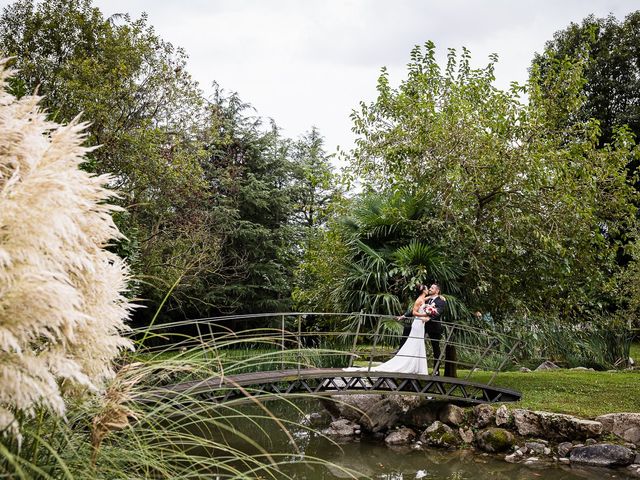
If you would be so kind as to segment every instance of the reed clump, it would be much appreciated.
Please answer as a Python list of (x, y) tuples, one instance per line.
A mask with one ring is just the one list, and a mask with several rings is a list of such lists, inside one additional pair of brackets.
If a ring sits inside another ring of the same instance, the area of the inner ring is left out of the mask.
[(107, 186), (113, 179), (106, 175), (97, 176), (81, 170), (80, 166), (91, 149), (83, 146), (85, 124), (76, 120), (65, 126), (49, 121), (38, 105), (39, 97), (32, 95), (18, 99), (7, 92), (7, 80), (11, 73), (4, 60), (0, 62), (0, 433), (20, 438), (19, 417), (31, 418), (40, 407), (61, 416), (65, 411), (64, 391), (100, 391), (106, 380), (113, 377), (112, 360), (124, 349), (133, 346), (122, 334), (128, 329), (124, 324), (132, 307), (125, 296), (129, 271), (123, 260), (106, 249), (110, 242), (122, 237), (110, 216), (118, 208), (108, 202), (115, 194)]

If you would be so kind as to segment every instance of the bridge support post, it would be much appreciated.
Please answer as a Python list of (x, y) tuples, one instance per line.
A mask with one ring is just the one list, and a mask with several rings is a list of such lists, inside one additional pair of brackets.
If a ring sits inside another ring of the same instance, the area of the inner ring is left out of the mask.
[(375, 333), (373, 344), (371, 352), (369, 361), (368, 370), (370, 372), (374, 355), (375, 353), (378, 339), (380, 326), (381, 326), (381, 322), (382, 318), (378, 316), (378, 320)]
[(285, 317), (283, 314), (281, 317), (281, 369), (284, 370), (285, 368)]
[(301, 317), (299, 314), (297, 317), (297, 349), (298, 347), (297, 356), (297, 375), (300, 376), (301, 353), (302, 352), (301, 331)]
[(466, 381), (470, 378), (474, 371), (478, 366), (481, 361), (493, 347), (496, 342), (496, 339), (491, 339), (491, 340), (489, 344), (481, 355), (476, 361), (473, 366), (469, 371), (464, 380)]
[(487, 385), (491, 385), (498, 373), (503, 367), (512, 355), (516, 348), (519, 346), (520, 342), (516, 341), (513, 346), (509, 352), (505, 357), (498, 368), (494, 371), (493, 375), (487, 383)]
[(362, 316), (362, 310), (358, 316), (358, 320), (357, 327), (353, 342), (352, 348), (350, 353), (351, 353), (348, 364), (348, 367), (352, 367), (353, 363), (356, 353), (357, 340), (358, 338), (361, 326), (363, 317)]

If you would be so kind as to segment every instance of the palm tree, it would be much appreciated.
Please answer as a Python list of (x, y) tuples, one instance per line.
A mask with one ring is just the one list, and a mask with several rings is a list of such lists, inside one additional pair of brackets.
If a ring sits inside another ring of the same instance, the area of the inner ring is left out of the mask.
[[(358, 199), (350, 215), (342, 219), (341, 223), (348, 250), (346, 261), (346, 274), (339, 279), (332, 293), (332, 301), (343, 311), (374, 313), (386, 315), (396, 315), (402, 311), (405, 304), (413, 298), (415, 284), (436, 281), (441, 284), (444, 290), (453, 294), (448, 296), (450, 309), (456, 316), (465, 308), (455, 297), (460, 291), (458, 280), (461, 270), (457, 261), (448, 257), (435, 238), (421, 239), (422, 225), (429, 217), (429, 203), (422, 197), (403, 192), (392, 194), (368, 194)], [(353, 328), (353, 324), (346, 327)]]

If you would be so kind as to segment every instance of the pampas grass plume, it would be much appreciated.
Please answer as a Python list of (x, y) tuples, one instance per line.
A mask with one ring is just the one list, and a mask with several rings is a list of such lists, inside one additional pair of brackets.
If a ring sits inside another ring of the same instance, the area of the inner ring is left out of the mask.
[(31, 416), (40, 405), (59, 415), (64, 414), (65, 406), (62, 387), (79, 387), (96, 391), (102, 388), (105, 380), (113, 376), (112, 361), (121, 350), (133, 346), (122, 335), (131, 307), (124, 295), (129, 273), (127, 265), (116, 255), (105, 249), (109, 242), (122, 236), (110, 216), (117, 208), (107, 202), (115, 194), (104, 186), (110, 182), (110, 176), (95, 176), (79, 169), (90, 149), (82, 146), (86, 124), (74, 121), (65, 127), (49, 121), (38, 105), (39, 97), (26, 96), (18, 100), (7, 92), (7, 79), (11, 73), (3, 59), (0, 63), (0, 432), (19, 437), (19, 427), (16, 418), (20, 415)]

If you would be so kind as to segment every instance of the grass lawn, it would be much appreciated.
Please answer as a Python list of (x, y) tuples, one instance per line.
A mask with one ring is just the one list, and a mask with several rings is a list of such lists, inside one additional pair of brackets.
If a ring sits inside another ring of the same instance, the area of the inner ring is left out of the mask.
[[(514, 408), (520, 408), (570, 414), (585, 418), (593, 418), (604, 413), (629, 412), (640, 412), (640, 371), (592, 372), (594, 371), (558, 370), (525, 373), (519, 372), (508, 372), (498, 373), (495, 384), (522, 392), (522, 401), (508, 405)], [(479, 382), (488, 381), (491, 372), (475, 372), (473, 379)]]

